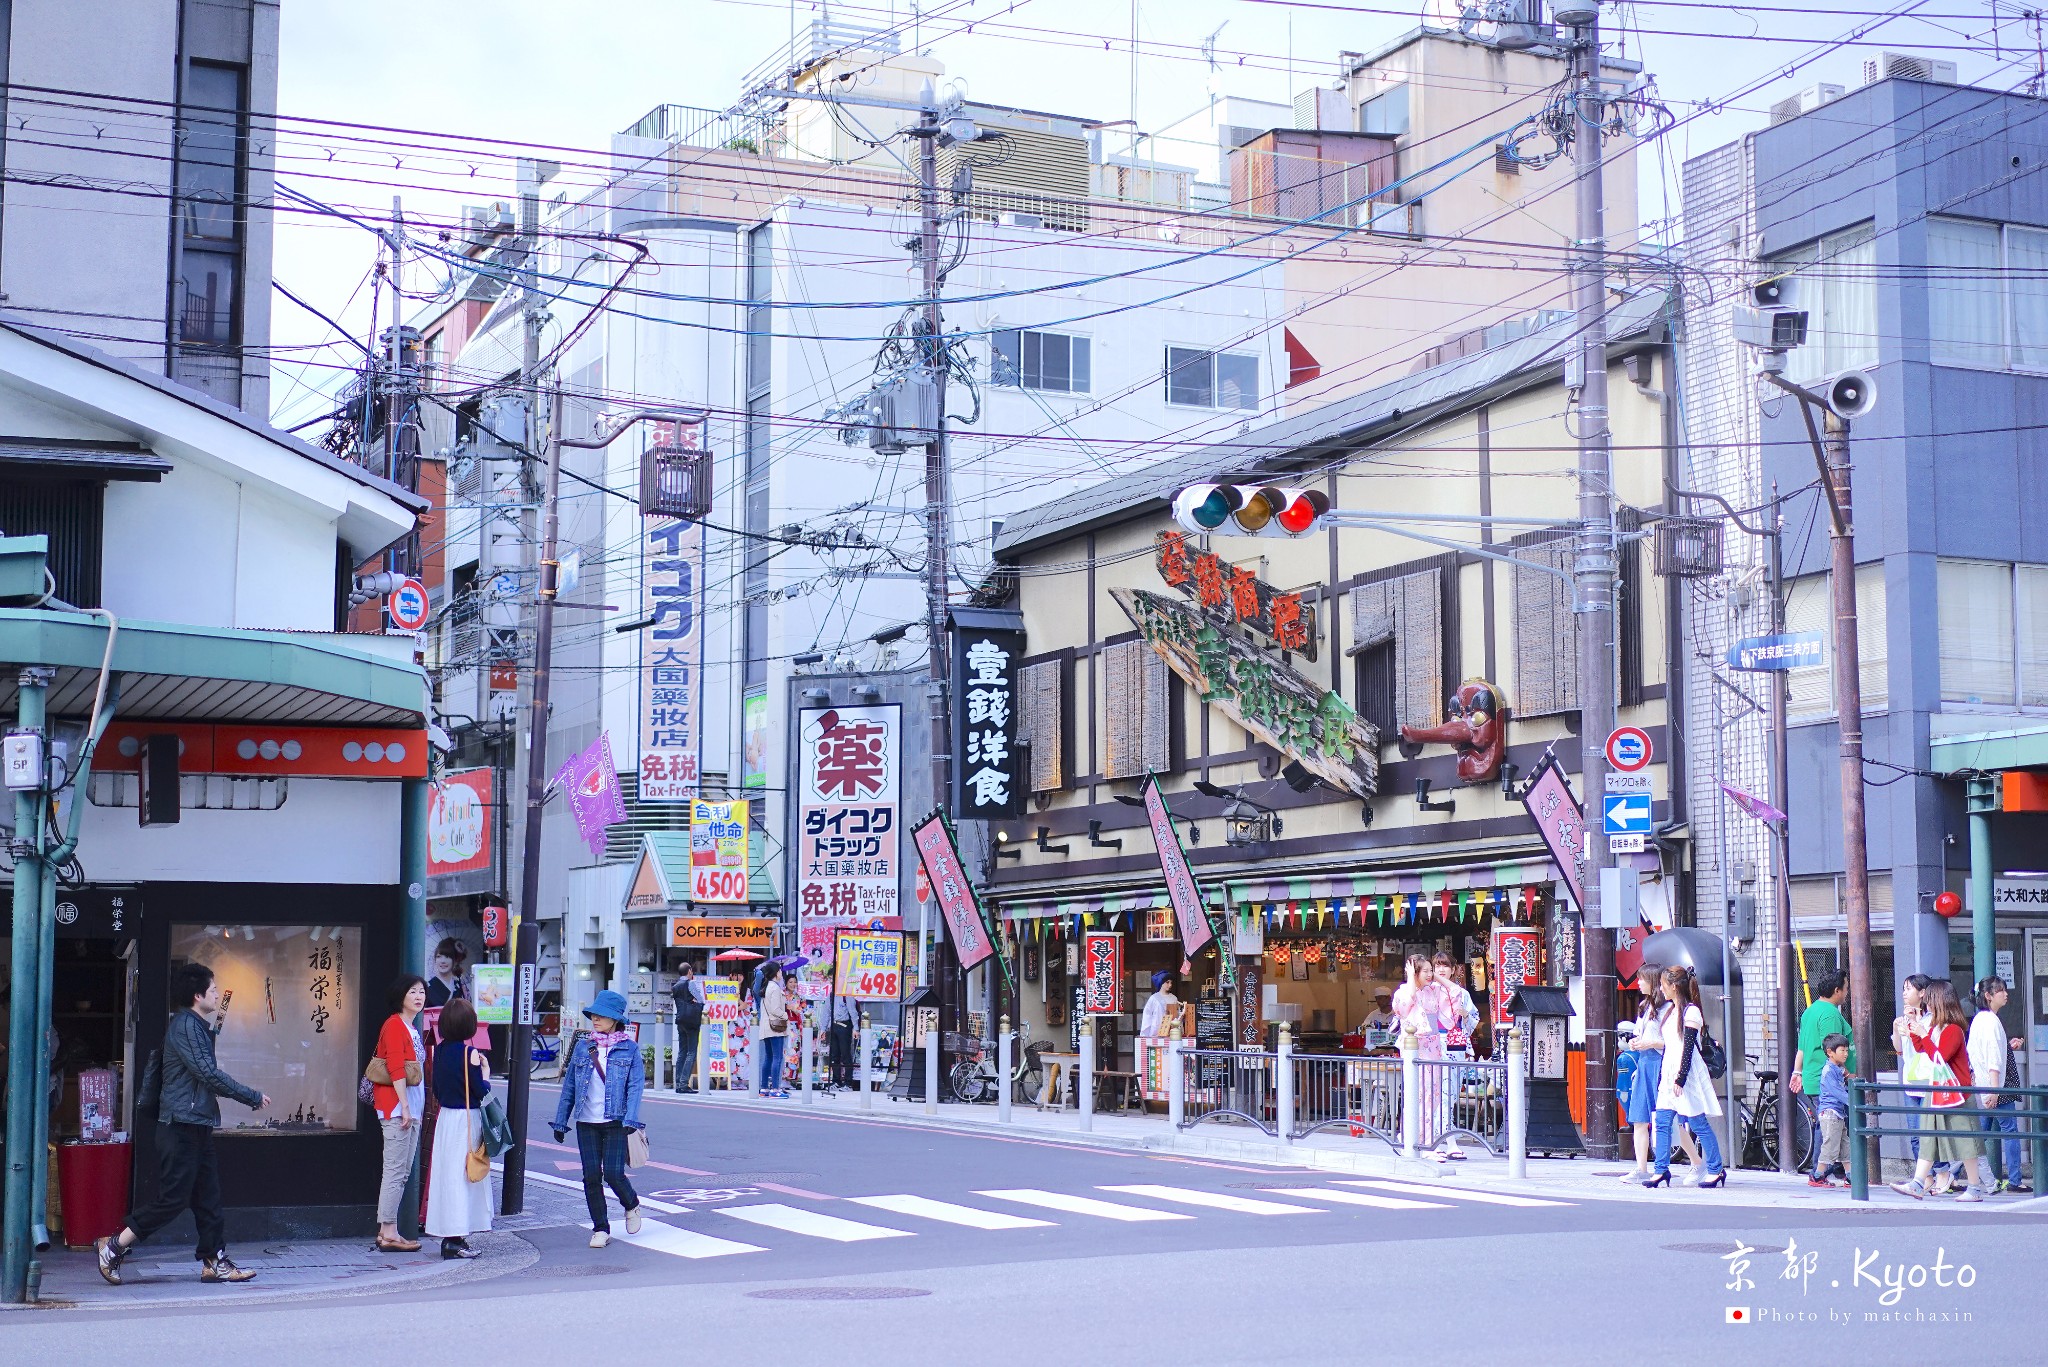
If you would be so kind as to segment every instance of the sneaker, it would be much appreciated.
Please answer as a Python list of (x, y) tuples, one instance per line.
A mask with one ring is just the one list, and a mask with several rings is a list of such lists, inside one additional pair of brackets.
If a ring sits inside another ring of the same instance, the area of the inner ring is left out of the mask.
[(641, 1208), (637, 1206), (625, 1213), (626, 1230), (629, 1235), (637, 1234), (641, 1231), (643, 1220)]
[(610, 1233), (605, 1230), (596, 1230), (591, 1235), (588, 1246), (594, 1249), (600, 1249), (606, 1247), (610, 1241)]
[(2005, 1182), (2001, 1188), (2005, 1193), (2026, 1196), (2034, 1195), (2033, 1189), (2023, 1181)]
[(127, 1250), (121, 1247), (114, 1237), (102, 1237), (95, 1241), (96, 1258), (98, 1270), (103, 1279), (113, 1285), (121, 1285), (120, 1265), (127, 1255)]
[(1624, 1183), (1634, 1182), (1639, 1183), (1645, 1180), (1650, 1175), (1647, 1168), (1633, 1171), (1624, 1172), (1619, 1175), (1619, 1180)]
[(1985, 1193), (1978, 1187), (1966, 1185), (1963, 1190), (1955, 1195), (1954, 1199), (1959, 1202), (1981, 1202), (1985, 1200)]
[(1815, 1176), (1808, 1179), (1807, 1184), (1810, 1188), (1831, 1189), (1836, 1185), (1829, 1179), (1822, 1177)]
[(205, 1283), (239, 1283), (253, 1280), (257, 1275), (255, 1271), (240, 1268), (224, 1255), (202, 1265), (200, 1280)]
[(1917, 1179), (1911, 1179), (1904, 1181), (1890, 1183), (1890, 1189), (1918, 1200), (1924, 1200), (1929, 1194), (1927, 1187)]

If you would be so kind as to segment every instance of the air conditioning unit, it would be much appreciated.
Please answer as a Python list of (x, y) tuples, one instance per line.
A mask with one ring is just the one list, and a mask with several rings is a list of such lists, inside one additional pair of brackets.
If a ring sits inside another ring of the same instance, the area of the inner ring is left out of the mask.
[(1040, 214), (1024, 212), (1006, 211), (998, 215), (999, 222), (1007, 226), (1035, 229), (1044, 228), (1044, 218)]
[(1345, 131), (1354, 127), (1353, 116), (1347, 92), (1341, 89), (1312, 88), (1298, 93), (1294, 102), (1294, 121), (1296, 129)]
[(1769, 112), (1769, 125), (1775, 127), (1841, 97), (1845, 93), (1842, 86), (1823, 83), (1810, 87), (1771, 105)]
[(1893, 78), (1954, 85), (1957, 81), (1956, 62), (1930, 59), (1906, 53), (1885, 51), (1863, 62), (1863, 79), (1866, 85)]

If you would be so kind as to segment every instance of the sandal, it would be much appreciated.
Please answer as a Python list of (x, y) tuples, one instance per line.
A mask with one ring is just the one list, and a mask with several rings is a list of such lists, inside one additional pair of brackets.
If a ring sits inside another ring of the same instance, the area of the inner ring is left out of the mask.
[(394, 1240), (388, 1240), (380, 1236), (376, 1240), (374, 1245), (375, 1251), (382, 1253), (407, 1253), (420, 1251), (421, 1245), (418, 1241), (401, 1238)]

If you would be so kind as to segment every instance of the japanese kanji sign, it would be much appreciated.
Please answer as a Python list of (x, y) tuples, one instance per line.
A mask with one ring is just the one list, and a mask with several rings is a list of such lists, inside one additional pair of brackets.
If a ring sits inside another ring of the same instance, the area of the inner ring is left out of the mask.
[(1224, 563), (1217, 555), (1189, 547), (1182, 532), (1166, 531), (1159, 534), (1156, 543), (1156, 565), (1163, 581), (1196, 601), (1208, 614), (1255, 632), (1284, 649), (1299, 651), (1312, 661), (1317, 658), (1316, 608), (1297, 593), (1280, 592), (1241, 568)]
[(903, 936), (898, 933), (874, 933), (842, 930), (837, 933), (834, 949), (835, 976), (834, 991), (836, 995), (858, 1001), (897, 1001), (903, 993)]
[(1124, 1011), (1123, 935), (1116, 932), (1090, 931), (1086, 933), (1082, 965), (1083, 1000), (1086, 1015), (1113, 1015)]
[(1492, 932), (1491, 954), (1494, 984), (1488, 994), (1493, 1026), (1505, 1030), (1512, 1022), (1507, 1003), (1519, 987), (1540, 983), (1539, 951), (1540, 935), (1534, 928), (1496, 927)]
[(898, 910), (902, 741), (901, 706), (888, 704), (858, 707), (803, 709), (797, 713), (797, 788), (794, 879), (799, 923), (827, 916), (840, 921), (895, 916)]
[(1155, 777), (1148, 776), (1143, 793), (1146, 812), (1162, 867), (1167, 893), (1180, 928), (1184, 954), (1191, 959), (1215, 937), (1212, 925)]
[(918, 826), (912, 835), (952, 939), (962, 971), (970, 970), (995, 953), (978, 901), (941, 813), (934, 812)]
[(749, 800), (713, 801), (697, 798), (691, 803), (691, 898), (692, 902), (745, 904), (750, 900), (749, 879)]
[(990, 819), (1020, 814), (1028, 780), (1017, 752), (1017, 662), (1023, 652), (1025, 637), (1021, 629), (978, 625), (971, 618), (985, 615), (956, 612), (953, 633), (954, 754), (959, 757), (952, 767), (954, 776), (953, 810), (960, 819)]
[(1526, 788), (1522, 800), (1566, 882), (1574, 908), (1583, 911), (1588, 850), (1583, 812), (1555, 758), (1546, 754)]
[(640, 634), (640, 715), (638, 800), (644, 803), (689, 802), (699, 791), (701, 690), (704, 632), (702, 617), (702, 530), (697, 523), (663, 522), (643, 532), (642, 611), (649, 624)]

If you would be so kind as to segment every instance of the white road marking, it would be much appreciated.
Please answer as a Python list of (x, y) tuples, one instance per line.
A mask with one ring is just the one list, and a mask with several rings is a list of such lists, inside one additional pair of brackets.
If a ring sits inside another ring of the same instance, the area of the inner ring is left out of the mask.
[(1273, 1193), (1303, 1199), (1387, 1209), (1444, 1209), (1449, 1207), (1443, 1203), (1372, 1195), (1358, 1192), (1342, 1191), (1325, 1188), (1269, 1188)]
[(1127, 1222), (1140, 1222), (1189, 1219), (1194, 1217), (1175, 1212), (1165, 1212), (1104, 1201), (1088, 1197), (1035, 1189), (982, 1190), (981, 1195), (1049, 1209)]
[(1380, 1179), (1339, 1179), (1343, 1185), (1368, 1187), (1380, 1190), (1421, 1194), (1448, 1200), (1520, 1207), (1545, 1207), (1570, 1206), (1572, 1202), (1465, 1189), (1450, 1183), (1426, 1184)]
[(617, 1228), (612, 1235), (613, 1240), (688, 1259), (702, 1259), (765, 1251), (759, 1247), (684, 1229), (655, 1220), (645, 1220), (639, 1234), (627, 1234)]
[(767, 1227), (844, 1243), (898, 1237), (913, 1237), (909, 1232), (862, 1223), (778, 1203), (720, 1208), (719, 1214)]
[[(567, 1189), (582, 1193), (584, 1189), (581, 1181), (568, 1179), (537, 1171), (529, 1167), (526, 1173), (527, 1180)], [(641, 1206), (644, 1211), (660, 1214), (688, 1214), (688, 1207), (669, 1203), (642, 1195)], [(494, 1161), (493, 1168), (502, 1175), (502, 1163)], [(612, 1204), (616, 1205), (616, 1197), (612, 1196)]]
[(1051, 1222), (999, 1212), (988, 1211), (910, 1194), (896, 1194), (849, 1198), (852, 1202), (903, 1215), (926, 1218), (957, 1225), (987, 1230), (1053, 1227)]
[(1101, 1186), (1101, 1190), (1238, 1213), (1264, 1216), (1321, 1213), (1312, 1207), (1293, 1205), (1207, 1191), (1162, 1185), (1129, 1185)]

